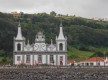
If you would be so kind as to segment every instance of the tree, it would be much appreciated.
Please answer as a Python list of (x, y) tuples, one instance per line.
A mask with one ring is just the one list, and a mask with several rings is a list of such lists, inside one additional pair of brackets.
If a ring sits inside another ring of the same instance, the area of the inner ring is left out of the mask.
[(4, 57), (6, 52), (4, 50), (0, 50), (0, 57)]
[(102, 52), (98, 51), (94, 53), (91, 57), (104, 57), (104, 54)]
[(7, 61), (6, 57), (2, 57), (4, 58), (0, 61), (3, 63), (6, 63)]
[(104, 52), (104, 57), (108, 57), (108, 52)]
[(51, 16), (56, 16), (56, 12), (53, 11), (51, 12), (50, 13)]

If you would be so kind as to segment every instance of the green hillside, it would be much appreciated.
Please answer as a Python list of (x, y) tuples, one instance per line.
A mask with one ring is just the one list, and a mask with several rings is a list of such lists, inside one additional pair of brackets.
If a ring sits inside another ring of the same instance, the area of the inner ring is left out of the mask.
[[(94, 56), (95, 57), (100, 55), (101, 52), (103, 54), (99, 57), (103, 57), (108, 56), (108, 48), (102, 47), (104, 48), (95, 48), (94, 46), (93, 51), (84, 51), (74, 48), (68, 50), (68, 59), (75, 59), (77, 61), (84, 60), (91, 57), (92, 56)], [(96, 53), (97, 53), (97, 55), (93, 55)]]
[(73, 50), (68, 50), (68, 59), (75, 59), (77, 61), (83, 60), (88, 58), (94, 54), (94, 52), (84, 51), (79, 50), (75, 49), (71, 49)]
[(25, 36), (27, 40), (29, 39), (31, 44), (34, 42), (36, 33), (39, 31), (43, 31), (46, 37), (46, 42), (49, 43), (50, 43), (50, 39), (53, 39), (54, 43), (55, 41), (56, 34), (57, 36), (59, 32), (59, 26), (61, 21), (62, 21), (64, 30), (64, 34), (67, 36), (68, 40), (68, 54), (69, 54), (68, 58), (71, 59), (85, 59), (89, 57), (94, 55), (95, 53), (99, 53), (99, 52), (103, 54), (108, 52), (108, 22), (106, 21), (95, 20), (83, 18), (81, 17), (71, 16), (59, 14), (54, 14), (54, 12), (50, 14), (45, 13), (31, 14), (27, 14), (21, 13), (20, 17), (15, 18), (12, 14), (0, 13), (0, 57), (2, 57), (1, 60), (2, 61), (6, 59), (6, 63), (8, 61), (7, 57), (8, 58), (12, 59), (13, 43), (13, 37), (16, 36), (17, 32), (17, 26), (20, 20), (22, 28), (22, 34)]

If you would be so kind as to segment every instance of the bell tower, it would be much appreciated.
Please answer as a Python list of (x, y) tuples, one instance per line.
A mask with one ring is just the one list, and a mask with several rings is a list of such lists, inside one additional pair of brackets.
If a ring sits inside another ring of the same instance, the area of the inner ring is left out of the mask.
[(67, 37), (64, 37), (63, 31), (63, 27), (61, 22), (60, 27), (59, 36), (57, 37), (56, 35), (56, 39), (57, 51), (67, 51)]
[(25, 38), (22, 36), (21, 27), (20, 23), (19, 22), (17, 35), (18, 36), (14, 37), (14, 50), (15, 52), (19, 51), (23, 51), (24, 49), (25, 42)]

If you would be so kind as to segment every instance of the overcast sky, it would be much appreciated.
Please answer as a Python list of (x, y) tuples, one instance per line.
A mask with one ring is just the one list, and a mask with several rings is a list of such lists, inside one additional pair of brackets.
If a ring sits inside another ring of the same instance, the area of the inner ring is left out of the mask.
[(25, 13), (38, 13), (42, 12), (51, 13), (49, 12), (54, 11), (59, 14), (66, 14), (79, 16), (84, 17), (90, 18), (94, 17), (103, 18), (108, 18), (108, 0), (0, 0), (0, 11), (2, 12), (6, 12), (19, 11), (17, 12), (21, 11)]

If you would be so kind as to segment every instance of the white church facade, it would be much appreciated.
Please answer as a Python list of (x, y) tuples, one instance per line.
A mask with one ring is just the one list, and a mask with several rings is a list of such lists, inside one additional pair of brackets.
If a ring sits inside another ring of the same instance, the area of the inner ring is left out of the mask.
[(60, 29), (58, 37), (56, 35), (56, 44), (53, 44), (52, 40), (51, 39), (51, 44), (46, 44), (45, 41), (45, 36), (42, 32), (38, 32), (35, 38), (35, 43), (31, 44), (30, 44), (28, 40), (27, 44), (25, 44), (26, 42), (25, 43), (26, 39), (22, 36), (21, 27), (21, 26), (19, 23), (18, 28), (18, 32), (16, 37), (14, 37), (14, 40), (13, 44), (14, 42), (13, 58), (13, 64), (16, 65), (22, 64), (31, 65), (45, 64), (52, 65), (66, 65), (67, 63), (67, 37), (64, 37), (62, 24), (60, 24)]

